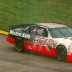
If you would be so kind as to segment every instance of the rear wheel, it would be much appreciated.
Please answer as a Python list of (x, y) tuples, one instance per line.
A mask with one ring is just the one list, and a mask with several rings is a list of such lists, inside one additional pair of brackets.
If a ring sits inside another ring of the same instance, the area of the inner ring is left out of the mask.
[(57, 47), (56, 52), (57, 56), (56, 56), (58, 60), (62, 61), (66, 61), (67, 51), (65, 47), (66, 46), (61, 45)]
[(15, 50), (19, 52), (23, 52), (23, 40), (21, 38), (17, 38), (15, 42)]

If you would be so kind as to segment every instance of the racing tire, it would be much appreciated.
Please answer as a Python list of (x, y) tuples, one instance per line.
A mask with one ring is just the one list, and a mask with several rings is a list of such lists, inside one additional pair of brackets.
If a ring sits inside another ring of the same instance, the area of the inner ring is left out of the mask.
[(66, 50), (65, 46), (61, 45), (57, 47), (56, 52), (57, 55), (56, 56), (57, 60), (62, 61), (66, 61), (67, 54), (67, 50)]
[(15, 41), (15, 45), (13, 46), (15, 46), (15, 50), (19, 52), (23, 52), (24, 48), (23, 50), (23, 40), (21, 38), (17, 38)]

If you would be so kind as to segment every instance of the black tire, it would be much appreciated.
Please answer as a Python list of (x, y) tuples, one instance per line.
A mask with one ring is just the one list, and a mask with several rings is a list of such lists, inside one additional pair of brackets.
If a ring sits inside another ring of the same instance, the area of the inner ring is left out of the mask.
[(57, 47), (56, 52), (57, 56), (55, 57), (60, 61), (66, 61), (67, 51), (65, 47), (66, 46), (61, 45)]
[(16, 38), (15, 43), (15, 50), (19, 52), (23, 52), (23, 40), (20, 38)]

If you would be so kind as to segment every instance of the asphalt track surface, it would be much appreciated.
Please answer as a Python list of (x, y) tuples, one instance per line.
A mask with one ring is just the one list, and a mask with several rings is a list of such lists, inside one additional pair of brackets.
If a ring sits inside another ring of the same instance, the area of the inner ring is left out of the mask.
[(65, 62), (61, 62), (55, 59), (56, 58), (50, 58), (52, 57), (42, 55), (29, 52), (26, 51), (22, 53), (17, 52), (14, 50), (14, 46), (10, 44), (5, 41), (6, 36), (2, 35), (0, 35), (0, 72), (72, 72), (72, 63)]

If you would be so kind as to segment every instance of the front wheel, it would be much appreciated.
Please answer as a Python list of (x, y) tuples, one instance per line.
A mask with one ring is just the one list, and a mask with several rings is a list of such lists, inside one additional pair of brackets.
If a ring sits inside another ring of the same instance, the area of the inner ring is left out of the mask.
[(15, 50), (19, 52), (23, 52), (23, 40), (19, 38), (17, 38), (15, 42)]
[(66, 61), (67, 51), (65, 47), (65, 46), (60, 45), (60, 46), (57, 47), (56, 52), (57, 56), (56, 56), (58, 60), (62, 61)]

